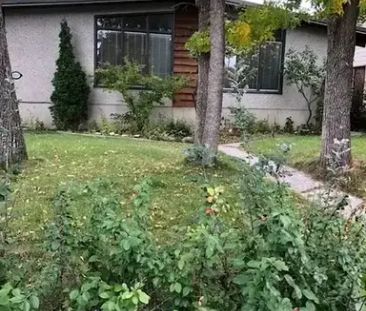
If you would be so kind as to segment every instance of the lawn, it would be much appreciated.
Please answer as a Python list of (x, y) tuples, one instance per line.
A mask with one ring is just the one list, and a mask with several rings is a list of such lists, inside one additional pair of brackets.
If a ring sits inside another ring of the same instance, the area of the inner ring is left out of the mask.
[[(274, 137), (270, 136), (258, 136), (252, 139), (246, 147), (247, 151), (255, 154), (269, 156), (277, 153), (282, 143), (291, 144), (292, 148), (289, 154), (288, 159), (289, 164), (312, 174), (316, 177), (319, 177), (316, 168), (316, 161), (318, 160), (320, 152), (320, 136), (306, 136), (284, 135), (278, 135)], [(350, 191), (359, 195), (366, 196), (366, 146), (366, 136), (359, 136), (355, 137), (352, 137), (352, 151), (355, 168), (352, 173), (352, 180), (348, 189)]]
[[(128, 138), (110, 138), (68, 134), (45, 133), (26, 135), (29, 157), (20, 173), (11, 184), (13, 191), (8, 211), (11, 218), (1, 217), (0, 224), (6, 238), (0, 258), (0, 283), (10, 282), (0, 288), (0, 305), (17, 305), (10, 310), (46, 311), (67, 310), (275, 310), (316, 309), (327, 310), (333, 305), (335, 310), (352, 310), (344, 306), (357, 303), (349, 300), (352, 294), (365, 291), (360, 286), (365, 269), (364, 259), (365, 255), (363, 224), (339, 218), (334, 214), (334, 206), (319, 209), (295, 200), (293, 195), (282, 184), (270, 182), (261, 172), (222, 155), (217, 168), (209, 169), (185, 164), (183, 152), (189, 145)], [(204, 191), (205, 186), (223, 186), (214, 188)]]
[(102, 178), (110, 180), (117, 184), (123, 197), (132, 197), (134, 187), (146, 178), (151, 177), (160, 184), (159, 188), (154, 188), (152, 196), (154, 224), (156, 230), (171, 237), (175, 234), (170, 228), (177, 224), (189, 224), (195, 217), (205, 200), (202, 188), (205, 184), (225, 186), (225, 196), (229, 201), (235, 198), (236, 188), (239, 172), (232, 161), (225, 159), (222, 167), (212, 171), (184, 164), (183, 150), (190, 145), (176, 143), (158, 142), (127, 138), (117, 138), (87, 137), (78, 135), (46, 133), (48, 134), (27, 134), (26, 137), (29, 159), (22, 173), (13, 185), (14, 210), (17, 216), (11, 224), (12, 231), (16, 232), (26, 240), (37, 238), (48, 222), (52, 221), (52, 201), (59, 187), (65, 184), (74, 182), (80, 183)]

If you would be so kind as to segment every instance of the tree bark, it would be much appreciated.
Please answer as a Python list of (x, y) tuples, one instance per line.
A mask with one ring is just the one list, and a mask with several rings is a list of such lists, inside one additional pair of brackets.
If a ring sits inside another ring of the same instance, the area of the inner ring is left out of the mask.
[[(359, 0), (351, 0), (344, 4), (344, 13), (331, 18), (328, 22), (328, 46), (326, 70), (326, 76), (324, 100), (323, 122), (322, 131), (322, 148), (320, 160), (321, 166), (325, 171), (329, 163), (329, 157), (331, 157), (335, 139), (341, 140), (344, 139), (348, 140), (349, 148), (351, 147), (350, 136), (350, 114), (352, 102), (353, 65), (356, 37), (356, 24), (359, 13)], [(342, 154), (342, 166), (351, 164), (351, 151)]]
[(225, 9), (225, 0), (211, 0), (210, 5), (210, 36), (211, 44), (210, 63), (208, 83), (208, 97), (205, 123), (202, 144), (212, 152), (216, 153), (218, 148), (220, 124), (221, 119), (223, 92), (224, 67), (225, 47), (224, 15)]
[[(205, 125), (207, 104), (208, 90), (208, 84), (209, 66), (210, 54), (204, 54), (198, 57), (198, 84), (196, 102), (196, 119), (195, 144), (201, 144)], [(196, 5), (199, 11), (199, 22), (198, 29), (200, 32), (208, 30), (209, 25), (210, 13), (210, 0), (196, 0)]]
[(16, 95), (14, 83), (12, 77), (12, 72), (10, 64), (4, 20), (2, 11), (0, 8), (0, 167), (7, 169), (12, 165), (18, 163), (27, 158), (25, 143), (21, 126), (21, 122), (18, 105), (18, 101)]

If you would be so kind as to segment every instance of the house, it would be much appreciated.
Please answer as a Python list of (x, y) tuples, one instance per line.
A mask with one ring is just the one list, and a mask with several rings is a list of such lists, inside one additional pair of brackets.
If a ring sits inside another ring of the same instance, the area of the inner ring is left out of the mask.
[[(103, 116), (108, 117), (113, 113), (121, 113), (127, 110), (120, 95), (109, 91), (93, 83), (93, 72), (104, 63), (120, 64), (126, 56), (136, 62), (146, 65), (147, 70), (162, 77), (173, 73), (188, 76), (191, 80), (190, 85), (178, 94), (172, 103), (157, 107), (154, 112), (155, 117), (163, 116), (193, 122), (195, 117), (194, 107), (197, 75), (197, 64), (184, 47), (187, 40), (197, 28), (198, 16), (192, 0), (187, 1), (169, 0), (158, 1), (148, 0), (4, 0), (2, 5), (5, 19), (10, 57), (13, 70), (18, 71), (24, 76), (15, 82), (20, 103), (21, 117), (25, 123), (40, 120), (50, 127), (52, 122), (49, 110), (52, 90), (51, 80), (56, 69), (56, 60), (58, 56), (58, 36), (62, 19), (66, 19), (72, 31), (75, 54), (90, 78), (92, 89), (90, 96), (89, 119), (99, 119)], [(294, 86), (288, 85), (283, 76), (283, 64), (285, 52), (289, 49), (302, 50), (307, 45), (313, 49), (321, 60), (325, 57), (327, 45), (325, 23), (306, 23), (297, 29), (279, 32), (275, 42), (270, 42), (260, 54), (256, 65), (257, 75), (250, 84), (250, 88), (245, 96), (245, 106), (259, 118), (283, 125), (290, 115), (296, 124), (303, 124), (307, 118), (306, 105)], [(225, 89), (223, 114), (228, 115), (230, 106), (235, 105), (235, 99), (230, 89)], [(359, 28), (357, 32), (357, 44), (365, 47), (366, 37), (366, 29)], [(236, 61), (234, 57), (227, 60), (229, 66)], [(241, 1), (233, 0), (228, 4)]]

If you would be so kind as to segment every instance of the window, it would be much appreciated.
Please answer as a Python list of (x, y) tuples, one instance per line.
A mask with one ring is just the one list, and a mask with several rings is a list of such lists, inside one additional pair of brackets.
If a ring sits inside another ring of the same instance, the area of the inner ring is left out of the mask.
[(281, 31), (276, 36), (276, 40), (264, 43), (250, 56), (244, 58), (237, 56), (227, 56), (225, 61), (227, 73), (225, 81), (225, 88), (231, 88), (232, 86), (230, 80), (230, 72), (238, 72), (246, 79), (238, 79), (242, 83), (241, 87), (248, 87), (248, 92), (278, 93), (282, 93), (284, 52), (285, 44), (285, 32)]
[(142, 66), (144, 72), (164, 77), (172, 74), (172, 46), (173, 14), (153, 14), (151, 15), (137, 15), (115, 16), (101, 16), (96, 18), (96, 64), (97, 68), (101, 68), (111, 65), (122, 65), (125, 59), (138, 64)]

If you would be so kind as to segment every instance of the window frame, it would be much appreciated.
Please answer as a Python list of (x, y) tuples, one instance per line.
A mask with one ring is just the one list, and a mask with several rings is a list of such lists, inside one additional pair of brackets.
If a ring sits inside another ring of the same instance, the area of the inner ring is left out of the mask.
[[(174, 54), (175, 32), (175, 11), (156, 11), (152, 12), (143, 12), (123, 13), (99, 14), (94, 16), (94, 72), (99, 69), (98, 64), (98, 58), (97, 54), (98, 46), (98, 30), (114, 30), (122, 32), (122, 54), (124, 54), (124, 36), (125, 38), (124, 32), (140, 32), (142, 31), (126, 29), (123, 27), (120, 29), (106, 28), (102, 28), (98, 27), (98, 18), (111, 18), (115, 17), (122, 18), (122, 25), (123, 23), (123, 18), (126, 17), (140, 16), (144, 16), (146, 23), (146, 27), (144, 30), (146, 34), (146, 42), (147, 52), (145, 56), (146, 64), (147, 69), (148, 67), (148, 72), (150, 75), (150, 56), (151, 58), (150, 49), (150, 34), (164, 34), (171, 35), (171, 57), (170, 64), (171, 68), (170, 75), (174, 76)], [(172, 32), (151, 31), (149, 26), (148, 17), (155, 15), (169, 15), (171, 19)], [(97, 83), (94, 78), (94, 87), (98, 87), (103, 88), (103, 86)], [(133, 88), (139, 89), (142, 88), (137, 86)]]
[[(258, 87), (260, 83), (261, 75), (263, 74), (261, 70), (258, 70), (258, 75), (256, 85), (257, 85), (257, 89), (248, 89), (245, 93), (252, 94), (259, 94), (278, 95), (282, 95), (283, 93), (284, 77), (284, 65), (285, 61), (286, 43), (286, 31), (285, 29), (280, 31), (280, 41), (275, 41), (277, 42), (281, 42), (282, 44), (281, 58), (280, 69), (279, 86), (277, 90), (263, 89), (259, 89)], [(224, 88), (224, 93), (232, 93), (234, 92), (233, 88)]]

